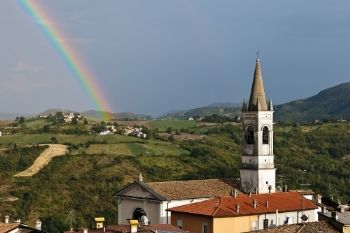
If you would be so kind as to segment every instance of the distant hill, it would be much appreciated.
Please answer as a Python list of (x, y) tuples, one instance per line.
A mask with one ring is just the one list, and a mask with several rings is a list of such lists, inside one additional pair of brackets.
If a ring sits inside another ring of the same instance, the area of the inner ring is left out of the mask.
[[(142, 114), (138, 114), (127, 112), (123, 112), (121, 113), (113, 113), (111, 114), (111, 118), (122, 119), (141, 120), (150, 120), (153, 118), (150, 116)], [(99, 111), (93, 110), (90, 110), (86, 111), (80, 112), (81, 115), (88, 118), (96, 119), (96, 120), (100, 118), (101, 112)], [(53, 115), (57, 112), (69, 112), (78, 113), (78, 111), (70, 110), (71, 109), (67, 109), (51, 108), (53, 109), (48, 109), (43, 112), (39, 113), (39, 115), (46, 115), (53, 114)], [(1, 114), (0, 116), (1, 118)]]
[(316, 120), (329, 119), (337, 119), (341, 118), (346, 119), (350, 119), (350, 82), (348, 82), (326, 89), (311, 97), (303, 99), (293, 101), (285, 104), (279, 105), (275, 107), (275, 119), (279, 120), (297, 122), (307, 122)]
[(53, 115), (57, 113), (58, 112), (70, 112), (77, 113), (77, 111), (72, 110), (68, 109), (52, 108), (50, 109), (48, 109), (38, 114), (39, 115), (47, 115), (51, 114)]
[(234, 103), (216, 103), (206, 106), (192, 109), (176, 111), (169, 112), (159, 117), (161, 119), (188, 119), (188, 118), (197, 116), (202, 117), (208, 116), (214, 114), (223, 115), (231, 117), (233, 117), (237, 115), (240, 115), (241, 105), (242, 104)]
[[(150, 116), (142, 114), (137, 114), (129, 112), (123, 112), (121, 113), (112, 113), (112, 118), (115, 118), (119, 120), (151, 120), (154, 119)], [(101, 112), (94, 110), (91, 110), (87, 111), (81, 112), (82, 115), (86, 117), (99, 119), (100, 113)]]

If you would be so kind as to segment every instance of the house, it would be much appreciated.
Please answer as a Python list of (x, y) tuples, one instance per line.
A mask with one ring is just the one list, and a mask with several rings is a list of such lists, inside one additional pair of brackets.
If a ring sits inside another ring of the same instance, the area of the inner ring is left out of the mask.
[(281, 233), (279, 232), (288, 233), (337, 233), (341, 232), (339, 231), (329, 223), (324, 221), (320, 221), (322, 222), (313, 222), (301, 223), (297, 224), (285, 225), (278, 227), (274, 228), (270, 228), (256, 231), (252, 231), (250, 232), (259, 233)]
[[(0, 221), (0, 233), (43, 233), (45, 232), (41, 231), (41, 224), (40, 220), (39, 222), (37, 220), (36, 224), (36, 228), (33, 228), (29, 227), (26, 225), (19, 222), (11, 223), (8, 222), (8, 216), (6, 216), (7, 220), (5, 220), (5, 223), (1, 223)], [(40, 224), (38, 224), (38, 223), (40, 222)]]
[[(118, 224), (126, 224), (129, 219), (140, 219), (142, 215), (146, 215), (149, 220), (152, 224), (165, 224), (171, 222), (170, 214), (171, 213), (165, 210), (171, 208), (178, 206), (210, 199), (216, 196), (225, 196), (230, 195), (238, 184), (237, 180), (225, 180), (215, 179), (199, 180), (177, 181), (154, 182), (146, 183), (143, 180), (141, 173), (140, 174), (139, 179), (128, 185), (114, 195), (117, 200), (118, 206)], [(238, 189), (236, 192), (239, 193)]]
[(317, 221), (317, 211), (318, 207), (311, 201), (303, 197), (303, 195), (297, 192), (276, 192), (278, 193), (260, 194), (253, 194), (251, 195), (241, 194), (234, 196), (223, 196), (204, 201), (176, 207), (167, 209), (171, 212), (171, 224), (193, 233), (226, 233), (229, 228), (231, 233), (237, 232), (244, 232), (280, 226), (286, 224), (290, 224), (306, 222), (312, 222)]
[(339, 232), (350, 233), (350, 211), (346, 211), (343, 209), (340, 210), (342, 211), (333, 211), (329, 212), (324, 209), (324, 211), (318, 213), (319, 217), (318, 215), (320, 221), (326, 221), (333, 225)]

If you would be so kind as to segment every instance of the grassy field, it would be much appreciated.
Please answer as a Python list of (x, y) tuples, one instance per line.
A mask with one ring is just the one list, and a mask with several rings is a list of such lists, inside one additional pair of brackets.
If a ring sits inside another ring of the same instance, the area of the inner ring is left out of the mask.
[(7, 145), (15, 143), (19, 145), (32, 145), (37, 144), (52, 143), (51, 139), (54, 137), (57, 139), (58, 143), (65, 144), (69, 143), (78, 144), (83, 144), (89, 141), (92, 141), (96, 143), (103, 142), (108, 144), (113, 143), (125, 143), (138, 142), (142, 143), (144, 140), (134, 137), (125, 136), (121, 135), (70, 135), (60, 134), (45, 133), (41, 134), (23, 134), (5, 135), (0, 138), (0, 145)]
[(191, 128), (196, 126), (196, 121), (182, 120), (152, 120), (154, 121), (150, 121), (150, 124), (151, 128), (158, 128), (160, 132), (166, 131), (166, 129), (170, 127), (173, 129)]

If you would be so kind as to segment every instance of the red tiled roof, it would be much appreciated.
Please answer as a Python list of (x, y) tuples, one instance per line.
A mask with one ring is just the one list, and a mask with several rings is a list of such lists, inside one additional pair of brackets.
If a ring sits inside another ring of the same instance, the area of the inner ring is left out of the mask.
[[(148, 186), (157, 193), (169, 200), (178, 200), (198, 198), (212, 198), (216, 196), (225, 196), (229, 195), (235, 187), (239, 187), (239, 184), (237, 180), (232, 180), (210, 179), (204, 180), (198, 180), (176, 181), (154, 182), (147, 183)], [(240, 192), (237, 188), (237, 192), (240, 193)]]
[[(230, 217), (268, 213), (273, 213), (277, 210), (280, 212), (286, 212), (303, 210), (317, 209), (317, 206), (311, 201), (303, 197), (300, 193), (294, 192), (279, 192), (281, 193), (263, 194), (254, 194), (250, 196), (249, 195), (241, 194), (236, 197), (230, 196), (219, 197), (205, 201), (200, 202), (176, 207), (169, 209), (172, 212), (178, 212), (201, 215), (216, 217)], [(253, 203), (256, 199), (257, 206), (254, 209)], [(239, 205), (239, 213), (237, 210), (237, 205)]]

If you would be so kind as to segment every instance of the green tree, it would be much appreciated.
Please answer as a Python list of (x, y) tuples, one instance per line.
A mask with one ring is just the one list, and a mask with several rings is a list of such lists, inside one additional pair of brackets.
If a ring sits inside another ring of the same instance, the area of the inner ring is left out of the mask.
[(25, 121), (26, 120), (25, 117), (21, 116), (21, 118), (20, 116), (18, 122), (21, 124), (23, 124)]

